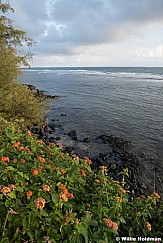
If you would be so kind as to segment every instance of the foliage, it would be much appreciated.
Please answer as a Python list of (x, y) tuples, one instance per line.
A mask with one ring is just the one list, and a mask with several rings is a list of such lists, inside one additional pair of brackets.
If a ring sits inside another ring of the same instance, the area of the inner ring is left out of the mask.
[[(130, 201), (128, 194), (123, 188), (124, 181), (121, 183), (113, 180), (107, 175), (104, 165), (100, 168), (99, 172), (94, 173), (91, 168), (91, 160), (86, 157), (83, 160), (75, 155), (71, 156), (62, 152), (62, 145), (58, 146), (52, 143), (46, 144), (42, 141), (32, 136), (28, 130), (24, 133), (18, 130), (22, 122), (9, 123), (2, 119), (5, 129), (0, 135), (1, 142), (0, 151), (0, 206), (1, 210), (0, 219), (0, 228), (1, 242), (65, 242), (80, 243), (85, 242), (100, 243), (115, 242), (115, 237), (128, 236), (155, 236), (159, 237), (163, 236), (162, 230), (163, 224), (163, 204), (156, 192), (147, 198), (140, 197), (133, 201)], [(127, 170), (124, 170), (121, 175), (127, 174)]]
[(22, 85), (16, 81), (21, 71), (20, 66), (21, 64), (28, 65), (27, 61), (31, 56), (31, 52), (24, 52), (25, 46), (31, 47), (35, 42), (25, 34), (27, 33), (14, 27), (12, 20), (6, 17), (7, 13), (10, 11), (14, 11), (9, 4), (4, 4), (0, 3), (0, 11), (2, 14), (0, 17), (0, 98), (1, 102), (0, 109), (0, 115), (9, 120), (21, 117), (25, 119), (27, 125), (34, 123), (40, 123), (43, 118), (44, 113), (47, 103), (45, 99), (41, 99), (37, 97), (26, 87)]

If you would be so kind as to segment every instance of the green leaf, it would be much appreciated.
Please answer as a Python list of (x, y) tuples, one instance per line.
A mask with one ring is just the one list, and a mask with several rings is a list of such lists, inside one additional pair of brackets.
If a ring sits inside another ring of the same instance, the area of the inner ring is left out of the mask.
[(81, 222), (76, 225), (76, 229), (77, 229), (79, 234), (83, 235), (85, 239), (85, 243), (88, 243), (88, 226), (83, 222)]
[(119, 217), (120, 222), (125, 224), (126, 222), (124, 218), (125, 217)]
[(22, 192), (24, 191), (22, 187), (18, 186), (16, 188), (17, 191)]
[(0, 241), (0, 243), (9, 243), (10, 242), (8, 237), (5, 238)]
[(13, 191), (9, 193), (8, 192), (7, 196), (13, 199), (16, 198), (15, 191)]
[(32, 242), (33, 240), (33, 232), (30, 230), (28, 230), (27, 233), (27, 234), (30, 238)]
[(3, 198), (3, 194), (0, 194), (0, 200), (4, 199)]
[(56, 194), (52, 194), (52, 200), (56, 205), (59, 201), (59, 196)]

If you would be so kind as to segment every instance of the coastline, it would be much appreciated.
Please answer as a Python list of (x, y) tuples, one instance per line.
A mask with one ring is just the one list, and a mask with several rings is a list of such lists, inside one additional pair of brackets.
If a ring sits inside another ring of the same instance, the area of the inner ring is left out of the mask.
[[(143, 161), (147, 159), (145, 153), (140, 154), (138, 155), (133, 149), (131, 142), (127, 141), (120, 137), (115, 136), (112, 134), (102, 134), (99, 136), (94, 138), (86, 137), (83, 138), (79, 137), (76, 130), (72, 130), (67, 133), (65, 133), (62, 120), (66, 117), (66, 114), (61, 112), (59, 117), (54, 117), (50, 119), (47, 114), (48, 121), (45, 126), (45, 130), (42, 132), (35, 126), (31, 126), (31, 131), (37, 136), (42, 139), (47, 143), (54, 143), (63, 145), (63, 152), (67, 153), (72, 156), (77, 155), (81, 157), (89, 156), (93, 163), (92, 168), (95, 172), (101, 166), (106, 166), (108, 175), (118, 181), (123, 179), (120, 173), (123, 169), (128, 169), (129, 176), (124, 178), (126, 182), (125, 189), (130, 192), (131, 197), (137, 197), (142, 195), (146, 196), (153, 191), (153, 186), (151, 182), (147, 179), (144, 172), (146, 169)], [(46, 95), (44, 91), (38, 89), (33, 85), (26, 85), (35, 95), (39, 97), (43, 97), (47, 99), (57, 99), (60, 97), (56, 96)]]

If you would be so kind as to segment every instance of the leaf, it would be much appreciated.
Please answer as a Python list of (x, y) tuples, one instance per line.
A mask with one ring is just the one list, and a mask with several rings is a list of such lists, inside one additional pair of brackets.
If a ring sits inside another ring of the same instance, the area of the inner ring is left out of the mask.
[(4, 199), (3, 198), (3, 194), (0, 194), (0, 200)]
[(83, 235), (85, 239), (85, 243), (88, 243), (88, 226), (83, 222), (78, 223), (76, 226), (77, 231), (78, 229), (79, 234)]
[(17, 191), (22, 192), (24, 191), (22, 187), (18, 186), (16, 188)]
[(126, 222), (124, 218), (125, 217), (119, 217), (120, 222), (125, 224)]
[(56, 205), (59, 201), (59, 196), (56, 194), (52, 194), (52, 200)]
[(32, 242), (33, 240), (33, 234), (31, 230), (28, 230), (27, 233), (27, 234), (30, 238)]
[(15, 198), (16, 199), (15, 191), (11, 191), (13, 192), (7, 194), (7, 196), (13, 199)]

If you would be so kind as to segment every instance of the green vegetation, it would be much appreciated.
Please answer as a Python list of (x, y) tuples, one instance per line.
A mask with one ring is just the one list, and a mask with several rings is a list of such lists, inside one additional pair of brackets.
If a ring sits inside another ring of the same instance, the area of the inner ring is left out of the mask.
[(129, 198), (130, 193), (124, 190), (125, 180), (125, 176), (127, 176), (127, 169), (122, 172), (123, 179), (122, 182), (115, 181), (107, 175), (106, 169), (103, 165), (96, 173), (91, 169), (91, 160), (86, 157), (83, 159), (62, 152), (62, 145), (58, 146), (52, 143), (48, 145), (34, 137), (26, 128), (27, 125), (41, 122), (46, 105), (45, 101), (35, 97), (29, 89), (16, 81), (20, 72), (20, 64), (28, 65), (27, 61), (31, 54), (22, 52), (25, 43), (29, 47), (35, 42), (27, 37), (25, 32), (14, 28), (12, 21), (5, 16), (8, 11), (13, 11), (10, 5), (0, 3), (0, 10), (1, 14), (0, 21), (0, 101), (1, 99), (0, 111), (0, 153), (0, 243), (25, 242), (46, 242), (50, 243), (54, 242), (89, 243), (110, 243), (115, 242), (116, 237), (127, 236), (135, 236), (163, 237), (163, 204), (158, 193), (154, 193), (147, 198), (141, 197), (133, 201)]
[[(126, 181), (119, 182), (113, 181), (107, 174), (104, 166), (95, 174), (90, 167), (91, 161), (87, 156), (83, 160), (76, 156), (71, 156), (62, 152), (62, 146), (57, 146), (52, 143), (47, 145), (33, 137), (29, 131), (23, 133), (18, 129), (22, 122), (9, 123), (2, 119), (0, 124), (5, 124), (5, 129), (0, 135), (1, 140), (0, 155), (0, 206), (1, 210), (0, 219), (0, 228), (1, 242), (65, 242), (69, 243), (84, 242), (96, 243), (109, 242), (107, 243), (115, 242), (115, 237), (120, 236), (134, 236), (163, 237), (163, 205), (158, 194), (154, 193), (147, 198), (141, 197), (131, 202), (128, 193), (123, 187)], [(122, 172), (123, 177), (127, 174), (127, 170)]]
[(14, 11), (9, 4), (4, 4), (0, 3), (0, 11), (1, 15), (0, 20), (0, 98), (1, 102), (0, 109), (0, 115), (8, 120), (12, 120), (16, 118), (25, 118), (25, 126), (34, 123), (39, 123), (42, 121), (45, 109), (47, 104), (43, 98), (37, 97), (25, 86), (19, 83), (17, 79), (21, 71), (20, 65), (28, 65), (28, 61), (31, 56), (31, 52), (24, 52), (23, 50), (25, 46), (29, 47), (33, 45), (34, 41), (26, 35), (26, 32), (15, 28), (12, 20), (6, 17), (7, 13), (10, 11)]

